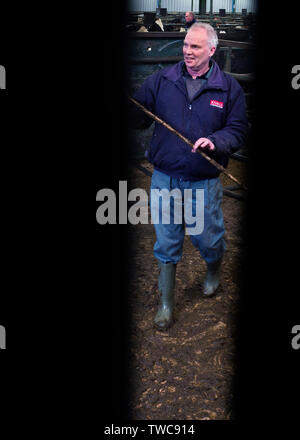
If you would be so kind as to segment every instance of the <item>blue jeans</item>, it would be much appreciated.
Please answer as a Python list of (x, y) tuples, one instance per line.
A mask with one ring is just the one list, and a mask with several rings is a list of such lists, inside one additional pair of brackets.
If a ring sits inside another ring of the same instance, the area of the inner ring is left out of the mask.
[[(197, 219), (202, 211), (203, 226), (200, 234), (189, 234), (193, 244), (199, 251), (202, 258), (209, 264), (219, 260), (224, 254), (226, 247), (224, 237), (224, 226), (222, 208), (222, 185), (219, 178), (207, 179), (199, 181), (186, 181), (176, 178), (171, 177), (159, 171), (154, 170), (151, 183), (151, 192), (150, 201), (152, 222), (154, 218), (159, 219), (158, 223), (154, 225), (156, 236), (156, 242), (154, 246), (154, 256), (163, 263), (171, 263), (176, 264), (180, 261), (182, 254), (185, 230), (193, 231), (192, 223), (187, 224), (185, 214), (184, 216), (185, 204), (190, 204), (191, 214)], [(155, 198), (152, 190), (160, 191), (164, 188), (169, 191), (176, 189), (177, 194), (181, 194), (181, 198), (177, 199), (177, 207), (182, 204), (182, 220), (180, 224), (174, 218), (174, 198), (170, 196), (170, 221), (168, 225), (163, 219), (162, 212), (162, 199), (159, 204)], [(202, 208), (196, 202), (196, 190), (200, 190)], [(192, 190), (190, 200), (187, 200), (187, 189)]]

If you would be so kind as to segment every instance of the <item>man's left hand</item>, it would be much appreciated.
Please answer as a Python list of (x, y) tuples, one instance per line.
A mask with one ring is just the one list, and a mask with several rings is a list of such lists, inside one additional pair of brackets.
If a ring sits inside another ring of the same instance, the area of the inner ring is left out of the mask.
[(192, 151), (194, 154), (198, 148), (205, 149), (209, 149), (210, 151), (214, 151), (216, 148), (214, 144), (207, 138), (202, 138), (204, 137), (200, 138), (195, 142)]

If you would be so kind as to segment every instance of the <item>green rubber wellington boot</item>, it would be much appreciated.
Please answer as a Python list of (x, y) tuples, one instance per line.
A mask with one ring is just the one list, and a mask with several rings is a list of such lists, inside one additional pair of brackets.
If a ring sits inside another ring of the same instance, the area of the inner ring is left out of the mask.
[(160, 306), (154, 320), (154, 324), (157, 329), (163, 331), (168, 329), (172, 323), (173, 316), (174, 302), (175, 274), (176, 276), (176, 264), (168, 263), (164, 264), (159, 261), (160, 275), (159, 273), (158, 285), (160, 293)]
[(203, 291), (204, 296), (208, 297), (214, 295), (217, 288), (218, 288), (220, 280), (220, 272), (221, 268), (222, 258), (213, 263), (207, 264), (207, 269), (206, 276), (204, 282), (204, 293)]

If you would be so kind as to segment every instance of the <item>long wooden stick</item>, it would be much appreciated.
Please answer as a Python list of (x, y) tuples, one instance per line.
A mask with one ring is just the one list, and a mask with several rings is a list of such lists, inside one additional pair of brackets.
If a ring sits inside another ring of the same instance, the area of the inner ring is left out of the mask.
[[(129, 99), (138, 107), (142, 110), (148, 115), (156, 121), (164, 126), (169, 130), (175, 134), (186, 143), (193, 148), (194, 144), (188, 139), (167, 123), (147, 109), (141, 104), (132, 97), (128, 96)], [(196, 151), (200, 154), (213, 165), (221, 172), (222, 172), (229, 178), (236, 183), (243, 189), (247, 191), (247, 187), (239, 181), (233, 176), (220, 164), (206, 154), (202, 150), (197, 149)]]

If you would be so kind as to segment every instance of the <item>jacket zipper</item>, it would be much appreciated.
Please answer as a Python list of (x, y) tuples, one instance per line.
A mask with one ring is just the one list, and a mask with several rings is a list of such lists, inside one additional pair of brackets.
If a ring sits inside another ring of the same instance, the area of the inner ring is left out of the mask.
[[(188, 119), (188, 121), (187, 128), (186, 126), (188, 132), (190, 131), (191, 121), (191, 115), (192, 117), (191, 113), (190, 115)], [(188, 108), (190, 112), (192, 111), (192, 104), (193, 103), (189, 102), (188, 107)]]

